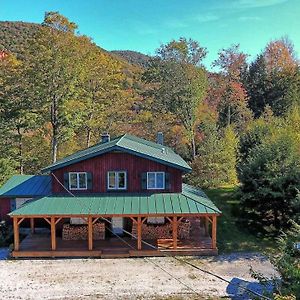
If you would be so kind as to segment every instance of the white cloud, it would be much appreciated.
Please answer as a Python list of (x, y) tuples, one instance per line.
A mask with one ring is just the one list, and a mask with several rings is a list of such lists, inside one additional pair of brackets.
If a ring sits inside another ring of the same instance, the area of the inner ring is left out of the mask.
[(253, 21), (261, 21), (262, 19), (262, 18), (254, 16), (241, 16), (237, 19), (242, 22)]
[(201, 15), (197, 15), (194, 19), (196, 19), (194, 20), (200, 23), (204, 23), (218, 20), (220, 19), (219, 16), (211, 14), (199, 14)]
[(272, 6), (284, 3), (288, 1), (289, 0), (238, 0), (233, 3), (233, 7), (238, 8), (255, 8)]

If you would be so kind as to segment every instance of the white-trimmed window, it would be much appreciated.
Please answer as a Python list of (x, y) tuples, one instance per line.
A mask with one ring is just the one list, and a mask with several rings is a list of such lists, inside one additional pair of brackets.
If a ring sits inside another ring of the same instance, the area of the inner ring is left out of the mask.
[(87, 190), (87, 173), (85, 172), (70, 172), (69, 175), (69, 189), (72, 190)]
[(107, 186), (108, 190), (126, 190), (127, 188), (127, 175), (126, 171), (109, 171), (107, 175), (108, 178), (107, 179), (108, 184)]
[(165, 172), (147, 172), (147, 189), (165, 189)]

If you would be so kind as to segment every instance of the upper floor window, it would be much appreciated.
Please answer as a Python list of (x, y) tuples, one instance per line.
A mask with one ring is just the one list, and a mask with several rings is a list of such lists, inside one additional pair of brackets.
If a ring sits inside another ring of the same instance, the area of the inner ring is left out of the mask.
[(127, 175), (126, 171), (109, 171), (108, 174), (108, 189), (111, 190), (126, 190), (127, 188)]
[(69, 175), (69, 189), (72, 190), (87, 190), (87, 173), (85, 172), (70, 172)]
[(165, 172), (147, 172), (147, 189), (165, 189)]

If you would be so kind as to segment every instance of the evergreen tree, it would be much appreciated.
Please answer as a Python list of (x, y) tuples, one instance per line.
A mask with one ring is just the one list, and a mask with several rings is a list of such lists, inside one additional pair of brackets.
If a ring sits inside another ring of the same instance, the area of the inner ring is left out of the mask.
[(289, 220), (295, 217), (296, 213), (296, 208), (295, 203), (300, 186), (300, 143), (299, 134), (285, 122), (273, 127), (270, 134), (263, 137), (249, 153), (240, 167), (241, 195), (241, 200), (242, 216), (245, 218), (249, 228), (254, 231), (259, 230), (268, 233), (277, 234), (281, 229), (289, 227)]

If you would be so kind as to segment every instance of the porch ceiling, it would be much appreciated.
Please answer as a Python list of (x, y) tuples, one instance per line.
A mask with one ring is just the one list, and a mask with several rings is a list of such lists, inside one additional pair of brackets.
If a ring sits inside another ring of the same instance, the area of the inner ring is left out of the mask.
[(61, 216), (100, 215), (107, 216), (118, 215), (122, 216), (147, 215), (169, 215), (174, 214), (178, 215), (195, 214), (218, 214), (222, 213), (218, 209), (206, 195), (200, 190), (184, 185), (182, 193), (163, 193), (147, 195), (121, 194), (106, 194), (91, 196), (78, 196), (74, 197), (68, 196), (50, 196), (27, 202), (23, 206), (9, 214), (11, 217), (16, 216)]

